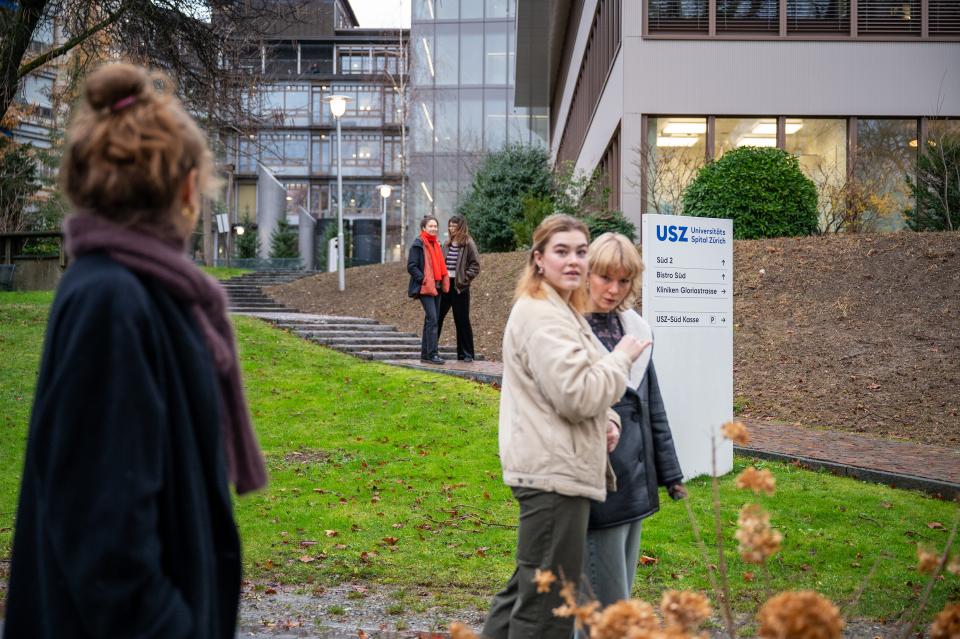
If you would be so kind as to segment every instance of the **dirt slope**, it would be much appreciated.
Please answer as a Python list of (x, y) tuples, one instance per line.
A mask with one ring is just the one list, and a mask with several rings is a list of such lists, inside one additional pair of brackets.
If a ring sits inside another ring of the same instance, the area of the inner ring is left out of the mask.
[[(894, 234), (817, 237), (735, 242), (735, 392), (737, 404), (746, 416), (902, 438), (946, 446), (960, 445), (960, 233), (916, 234)], [(347, 270), (347, 292), (338, 293), (335, 274), (323, 274), (269, 290), (270, 295), (292, 307), (311, 312), (372, 317), (418, 333), (423, 319), (419, 303), (404, 296), (408, 277), (401, 263)], [(502, 330), (511, 304), (513, 286), (525, 258), (522, 253), (483, 254), (481, 275), (472, 289), (472, 315), (478, 350), (489, 359), (499, 359)], [(453, 340), (452, 316), (448, 318), (441, 341)]]

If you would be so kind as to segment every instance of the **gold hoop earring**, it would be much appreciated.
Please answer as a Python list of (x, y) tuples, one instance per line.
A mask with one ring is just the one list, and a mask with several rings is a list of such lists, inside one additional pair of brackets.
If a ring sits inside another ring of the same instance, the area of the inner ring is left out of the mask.
[(188, 205), (181, 208), (181, 214), (184, 218), (189, 220), (194, 218), (196, 215), (196, 207), (193, 205)]
[(544, 271), (543, 272), (543, 268), (538, 266), (537, 271), (538, 274), (542, 275)]

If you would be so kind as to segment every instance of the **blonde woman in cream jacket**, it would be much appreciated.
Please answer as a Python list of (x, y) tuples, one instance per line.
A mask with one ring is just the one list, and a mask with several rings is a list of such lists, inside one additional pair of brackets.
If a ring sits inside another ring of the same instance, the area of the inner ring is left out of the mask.
[[(504, 480), (518, 501), (520, 510), (516, 569), (504, 589), (494, 597), (482, 635), (490, 639), (525, 637), (570, 637), (573, 631), (573, 620), (553, 616), (552, 609), (560, 605), (559, 576), (579, 584), (591, 501), (603, 501), (615, 482), (607, 455), (619, 440), (619, 417), (609, 408), (622, 396), (632, 364), (650, 344), (627, 335), (610, 353), (604, 352), (581, 314), (586, 302), (585, 284), (589, 233), (583, 223), (569, 216), (555, 215), (546, 218), (535, 230), (529, 260), (517, 287), (515, 304), (506, 325), (503, 344), (503, 370), (499, 430), (499, 447)], [(538, 570), (552, 572), (559, 580), (541, 593), (534, 578)]]

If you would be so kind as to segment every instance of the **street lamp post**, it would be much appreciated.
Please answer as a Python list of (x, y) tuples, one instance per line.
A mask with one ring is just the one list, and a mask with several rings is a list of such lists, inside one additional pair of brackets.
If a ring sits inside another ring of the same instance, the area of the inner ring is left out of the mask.
[(381, 236), (381, 263), (386, 263), (386, 234), (387, 228), (386, 207), (386, 203), (391, 195), (392, 190), (392, 186), (387, 184), (382, 184), (377, 187), (382, 199)]
[(345, 247), (343, 227), (342, 182), (341, 127), (341, 118), (345, 112), (347, 102), (351, 98), (341, 95), (332, 95), (323, 99), (330, 104), (331, 112), (336, 121), (337, 133), (337, 192), (338, 214), (337, 240), (338, 248), (338, 287), (341, 292), (345, 290)]

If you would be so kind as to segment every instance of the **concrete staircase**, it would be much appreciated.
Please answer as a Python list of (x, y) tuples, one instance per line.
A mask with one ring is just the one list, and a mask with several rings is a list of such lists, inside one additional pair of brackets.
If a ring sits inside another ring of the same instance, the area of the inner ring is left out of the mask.
[[(292, 314), (276, 318), (265, 317), (279, 328), (288, 330), (307, 340), (366, 359), (375, 360), (420, 360), (420, 337), (412, 333), (399, 332), (396, 327), (379, 323), (375, 320), (363, 318), (314, 316), (307, 318), (297, 318)], [(451, 346), (440, 346), (440, 356), (445, 359), (456, 359), (456, 348)]]
[(250, 272), (221, 282), (228, 295), (230, 312), (280, 312), (290, 310), (268, 297), (261, 291), (262, 287), (287, 283), (311, 275), (308, 271), (288, 269), (275, 269)]

